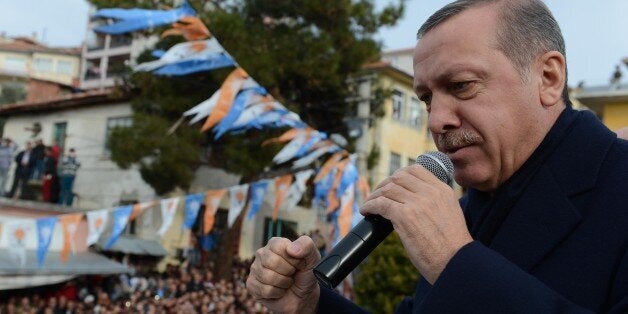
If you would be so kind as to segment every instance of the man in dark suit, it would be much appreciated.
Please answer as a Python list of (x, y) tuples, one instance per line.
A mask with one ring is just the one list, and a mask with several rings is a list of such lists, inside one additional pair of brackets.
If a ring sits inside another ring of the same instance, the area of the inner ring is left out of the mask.
[(15, 170), (12, 187), (9, 193), (8, 197), (13, 197), (17, 191), (18, 187), (20, 187), (20, 198), (25, 199), (29, 198), (27, 190), (27, 186), (31, 173), (31, 171), (34, 166), (36, 161), (32, 153), (32, 144), (29, 142), (27, 142), (24, 150), (19, 152), (15, 159), (17, 165)]
[[(361, 208), (362, 214), (377, 214), (390, 219), (410, 259), (422, 276), (413, 299), (408, 297), (396, 308), (399, 313), (628, 313), (628, 142), (618, 139), (592, 114), (571, 109), (567, 93), (564, 42), (557, 23), (541, 0), (459, 0), (436, 12), (420, 29), (414, 57), (416, 95), (427, 104), (429, 127), (439, 150), (447, 154), (455, 166), (455, 180), (469, 190), (459, 203), (450, 189), (419, 165), (403, 168), (380, 184)], [(320, 258), (311, 239), (303, 237), (295, 241), (275, 238), (257, 252), (247, 283), (248, 290), (274, 312), (357, 313), (363, 310), (329, 290), (318, 285), (311, 271)]]

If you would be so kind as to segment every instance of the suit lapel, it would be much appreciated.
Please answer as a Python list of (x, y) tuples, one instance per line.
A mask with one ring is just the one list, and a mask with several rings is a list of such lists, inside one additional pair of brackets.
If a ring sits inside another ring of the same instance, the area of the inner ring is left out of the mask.
[(587, 191), (595, 187), (602, 164), (606, 155), (616, 138), (594, 115), (588, 112), (579, 112), (573, 128), (559, 145), (556, 151), (541, 168), (524, 192), (493, 240), (490, 247), (525, 270), (530, 270), (552, 251), (577, 227), (581, 218), (580, 213), (569, 198)]
[(573, 231), (582, 217), (564, 193), (547, 167), (544, 165), (512, 210), (493, 240), (491, 248), (500, 253), (523, 269), (528, 271), (539, 262)]

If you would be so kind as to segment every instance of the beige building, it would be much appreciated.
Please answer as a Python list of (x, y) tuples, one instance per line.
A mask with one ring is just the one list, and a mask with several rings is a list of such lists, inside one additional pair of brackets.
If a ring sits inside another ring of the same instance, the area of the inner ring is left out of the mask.
[[(358, 162), (361, 173), (367, 173), (372, 186), (376, 185), (399, 168), (415, 163), (416, 157), (426, 151), (435, 150), (431, 135), (427, 128), (427, 113), (424, 105), (416, 96), (412, 88), (412, 76), (406, 72), (394, 66), (391, 62), (381, 61), (376, 63), (366, 65), (361, 76), (355, 80), (358, 102), (357, 116), (362, 125), (361, 136), (357, 139), (356, 150), (358, 157)], [(376, 96), (382, 92), (388, 96), (378, 101)], [(380, 103), (375, 107), (371, 104), (374, 99)]]
[(32, 78), (59, 83), (64, 85), (77, 86), (80, 70), (80, 48), (58, 48), (48, 47), (32, 39), (23, 37), (12, 38), (0, 37), (0, 75), (5, 76), (23, 78)]

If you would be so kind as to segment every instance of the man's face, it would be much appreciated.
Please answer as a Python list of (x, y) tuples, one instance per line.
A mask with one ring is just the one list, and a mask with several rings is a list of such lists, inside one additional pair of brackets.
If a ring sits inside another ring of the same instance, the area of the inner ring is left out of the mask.
[(523, 81), (513, 64), (496, 46), (495, 30), (498, 26), (496, 8), (484, 6), (467, 10), (447, 20), (425, 34), (416, 46), (414, 58), (415, 89), (419, 98), (426, 101), (429, 114), (428, 125), (438, 148), (450, 157), (455, 167), (455, 179), (459, 184), (485, 191), (493, 191), (517, 170), (529, 156), (538, 143), (525, 134), (534, 128), (541, 107), (538, 95), (538, 80), (534, 78)]

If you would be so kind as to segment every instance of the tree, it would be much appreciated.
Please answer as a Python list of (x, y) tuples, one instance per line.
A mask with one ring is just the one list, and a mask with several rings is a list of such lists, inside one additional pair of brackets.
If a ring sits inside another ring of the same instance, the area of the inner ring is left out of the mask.
[[(380, 44), (372, 38), (380, 27), (394, 25), (403, 12), (403, 0), (375, 12), (373, 1), (364, 1), (246, 0), (241, 2), (215, 1), (213, 10), (202, 10), (209, 7), (199, 1), (190, 1), (211, 31), (245, 70), (270, 91), (274, 97), (299, 114), (306, 123), (319, 130), (332, 133), (345, 133), (343, 119), (352, 109), (345, 102), (348, 90), (345, 83), (348, 77), (360, 70), (362, 65), (379, 59)], [(164, 136), (166, 130), (180, 118), (182, 112), (210, 96), (217, 88), (229, 71), (225, 70), (182, 77), (156, 77), (146, 73), (133, 73), (128, 81), (131, 87), (134, 113), (134, 126), (126, 130), (112, 132), (110, 144), (113, 160), (123, 167), (138, 163), (143, 179), (162, 194), (176, 188), (189, 186), (192, 177), (185, 173), (197, 166), (200, 159), (190, 156), (199, 155), (204, 144), (210, 146), (212, 155), (220, 158), (208, 158), (214, 165), (245, 177), (251, 177), (271, 164), (270, 159), (278, 147), (259, 148), (260, 141), (275, 134), (254, 137), (250, 132), (239, 137), (228, 136), (216, 142), (207, 137), (193, 135), (193, 130), (183, 124), (171, 136)], [(172, 1), (90, 0), (99, 7), (132, 7), (161, 8), (172, 5)], [(167, 38), (158, 44), (158, 48), (166, 49), (182, 39)], [(182, 148), (191, 155), (177, 157), (172, 154)], [(252, 151), (258, 153), (254, 160), (241, 158)], [(143, 135), (150, 130), (156, 135), (147, 138)], [(150, 59), (149, 54), (142, 54), (143, 61)], [(158, 169), (163, 165), (170, 165), (162, 169)]]
[[(343, 119), (352, 113), (353, 107), (345, 102), (349, 92), (346, 82), (351, 75), (359, 72), (363, 64), (378, 60), (381, 46), (373, 37), (380, 27), (394, 25), (403, 12), (404, 0), (388, 5), (377, 13), (372, 0), (325, 0), (321, 1), (289, 0), (202, 1), (191, 0), (191, 4), (212, 33), (243, 68), (276, 98), (291, 110), (299, 114), (307, 124), (318, 130), (330, 133), (347, 133)], [(139, 166), (142, 177), (160, 196), (178, 187), (186, 189), (192, 180), (194, 170), (203, 161), (242, 176), (242, 183), (249, 182), (266, 168), (272, 166), (272, 158), (281, 147), (277, 145), (260, 146), (262, 141), (279, 134), (280, 130), (251, 131), (238, 135), (227, 135), (216, 141), (211, 133), (200, 135), (198, 126), (189, 126), (183, 122), (171, 135), (166, 135), (168, 129), (180, 119), (182, 112), (208, 98), (219, 86), (231, 69), (179, 77), (157, 77), (147, 73), (134, 73), (129, 76), (124, 89), (131, 99), (134, 113), (133, 127), (113, 130), (109, 139), (112, 160), (122, 167)], [(89, 0), (98, 7), (139, 7), (159, 9), (172, 5), (172, 1), (144, 0)], [(156, 48), (167, 49), (183, 39), (168, 37), (159, 42)], [(147, 61), (153, 58), (148, 52), (141, 55), (139, 61)], [(231, 257), (228, 250), (223, 250), (227, 264)]]
[(356, 279), (354, 288), (357, 299), (357, 303), (376, 313), (392, 313), (396, 305), (402, 300), (404, 296), (409, 296), (413, 294), (419, 275), (418, 271), (412, 264), (406, 254), (403, 246), (397, 234), (393, 233), (382, 242), (369, 256), (366, 262), (361, 265)]

